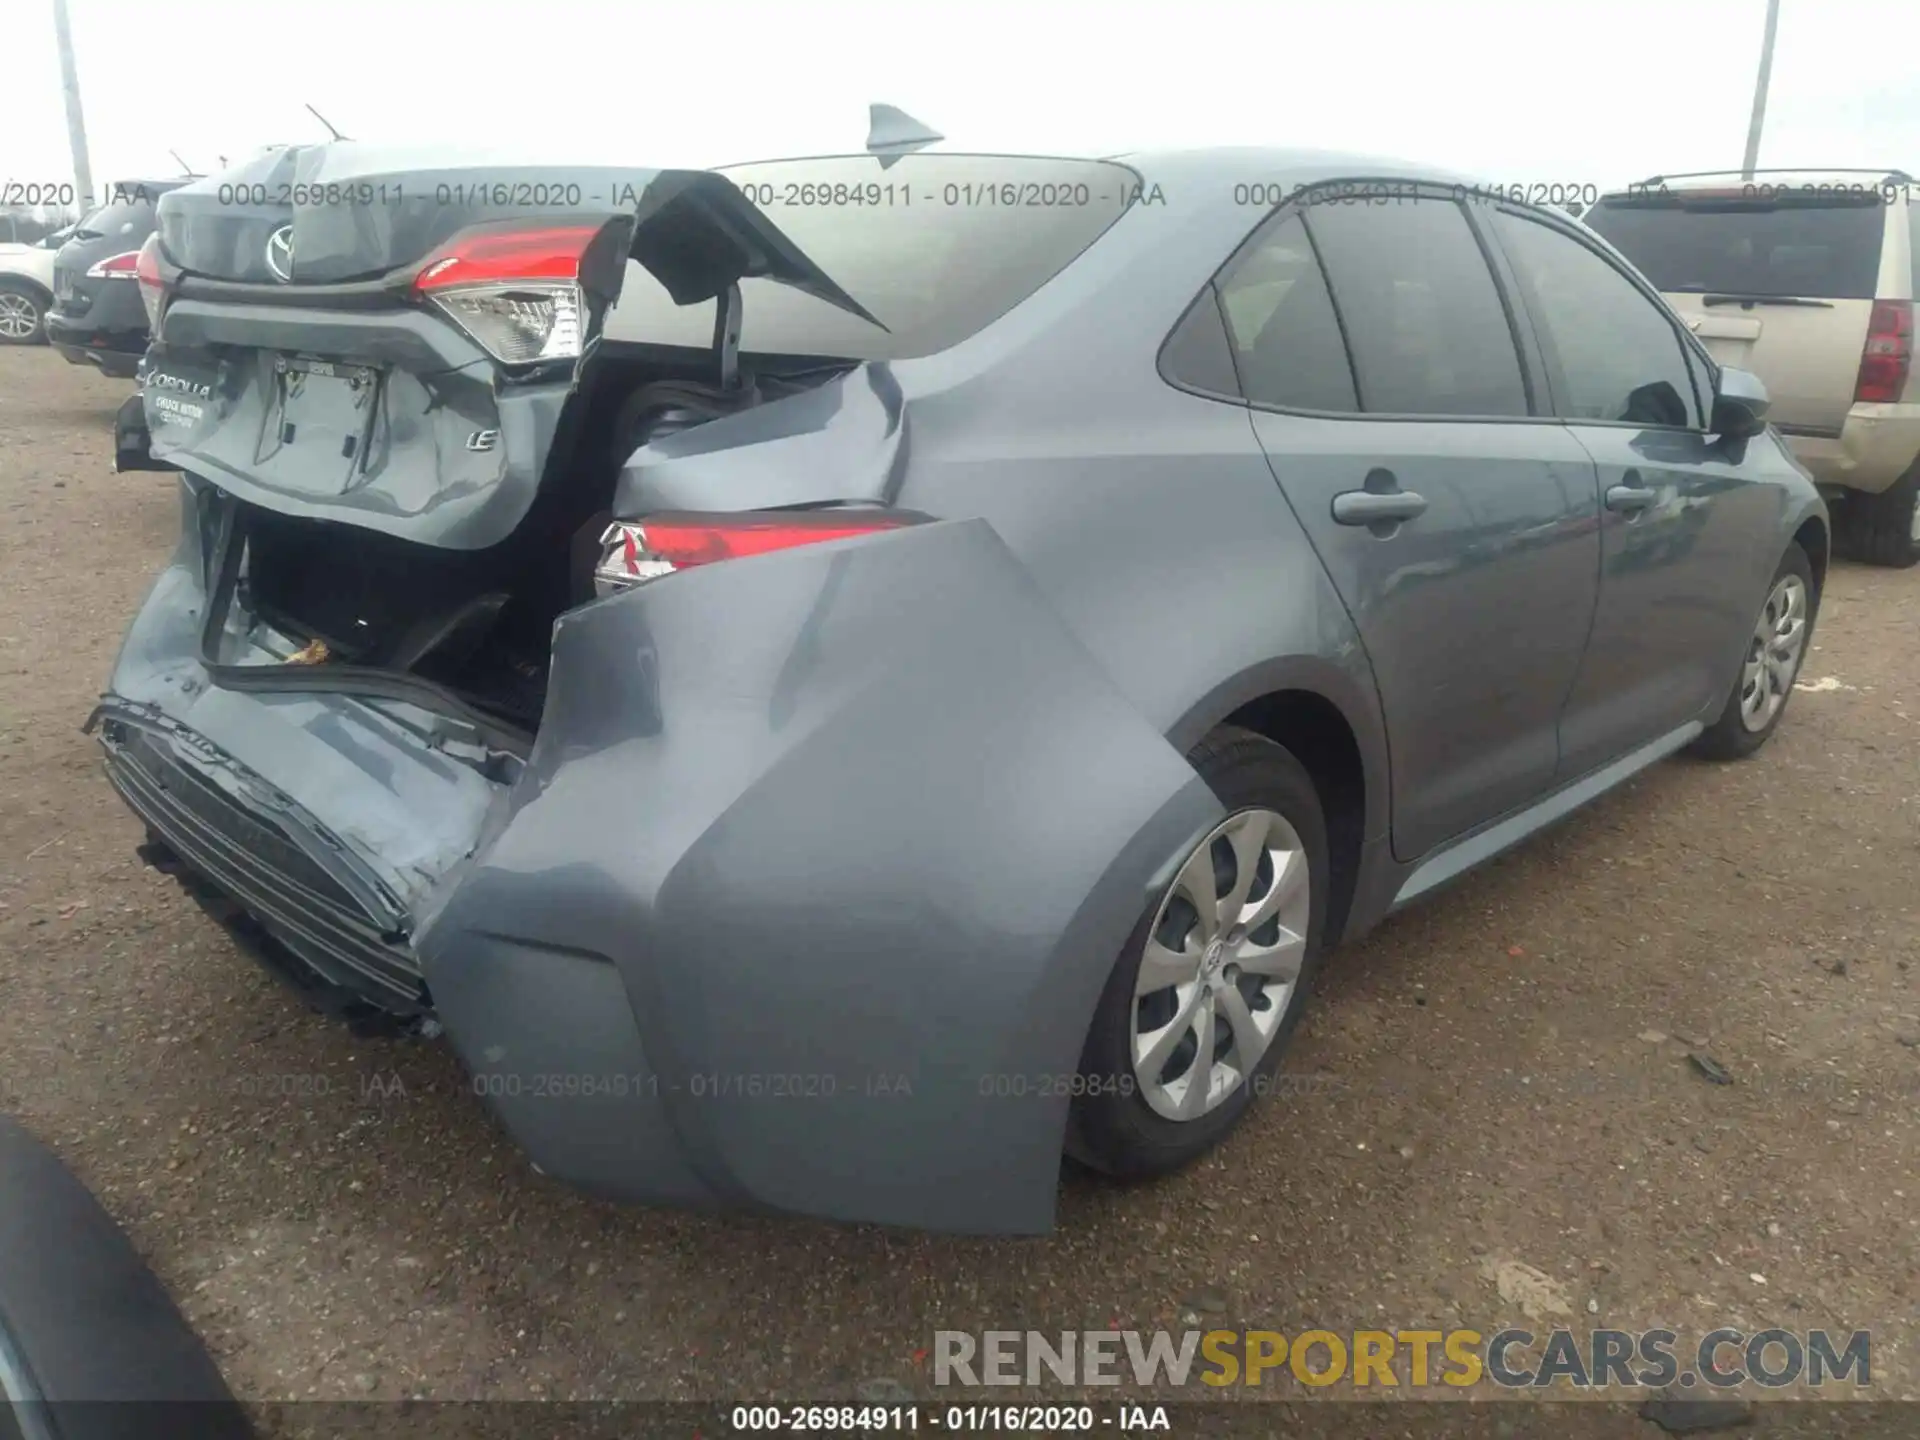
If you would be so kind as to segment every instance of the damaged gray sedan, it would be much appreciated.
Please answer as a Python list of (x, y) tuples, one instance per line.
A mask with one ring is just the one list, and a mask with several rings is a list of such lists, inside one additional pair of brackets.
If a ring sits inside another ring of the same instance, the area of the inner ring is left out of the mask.
[(147, 850), (281, 973), (349, 1020), (446, 1032), (502, 1123), (544, 1172), (618, 1196), (980, 1232), (1048, 1229), (1063, 1153), (1120, 1177), (1167, 1172), (1217, 1144), (1272, 1082), (1324, 951), (1683, 746), (1726, 759), (1755, 751), (1779, 723), (1810, 636), (1829, 553), (1822, 502), (1768, 426), (1759, 382), (1714, 363), (1624, 260), (1566, 217), (1393, 162), (1278, 151), (1076, 160), (931, 153), (779, 161), (714, 172), (482, 167), (340, 143), (282, 150), (167, 195), (138, 275), (154, 327), (130, 464), (179, 469), (182, 540), (134, 621), (94, 719), (111, 782), (148, 828)]

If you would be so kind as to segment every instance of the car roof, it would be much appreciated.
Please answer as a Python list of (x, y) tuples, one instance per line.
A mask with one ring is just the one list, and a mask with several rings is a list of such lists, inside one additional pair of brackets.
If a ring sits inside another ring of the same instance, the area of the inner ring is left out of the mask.
[(1452, 184), (1470, 182), (1475, 177), (1420, 161), (1365, 153), (1298, 147), (1223, 146), (1219, 147), (1139, 150), (1101, 157), (1166, 175), (1230, 177), (1239, 183), (1277, 176), (1333, 171), (1358, 177), (1402, 178)]
[[(1231, 184), (1302, 180), (1311, 175), (1335, 174), (1347, 176), (1423, 180), (1444, 184), (1477, 183), (1478, 177), (1403, 158), (1299, 147), (1233, 146), (1143, 149), (1095, 155), (1041, 151), (997, 152), (938, 146), (912, 152), (914, 158), (1002, 158), (1012, 161), (1110, 162), (1125, 165), (1145, 174), (1150, 170), (1160, 180), (1224, 180)], [(812, 154), (760, 157), (711, 167), (723, 172), (764, 165), (823, 160), (863, 158), (867, 152), (828, 152)]]

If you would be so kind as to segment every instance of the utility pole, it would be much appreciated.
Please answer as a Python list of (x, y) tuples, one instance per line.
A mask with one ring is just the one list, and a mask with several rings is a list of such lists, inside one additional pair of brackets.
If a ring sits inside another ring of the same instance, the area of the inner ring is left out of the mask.
[(75, 61), (65, 0), (53, 0), (55, 26), (60, 62), (69, 140), (76, 183), (80, 196), (82, 217), (93, 208), (94, 196)]
[(1767, 98), (1778, 19), (1779, 0), (1768, 0), (1763, 42), (1755, 88), (1750, 123), (1743, 164), (1743, 179), (1750, 180), (1755, 172)]

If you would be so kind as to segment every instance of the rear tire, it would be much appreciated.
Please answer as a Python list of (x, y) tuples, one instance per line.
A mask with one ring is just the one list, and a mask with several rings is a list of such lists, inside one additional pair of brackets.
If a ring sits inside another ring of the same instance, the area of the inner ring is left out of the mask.
[[(1760, 750), (1781, 722), (1809, 646), (1820, 599), (1809, 558), (1798, 543), (1789, 545), (1769, 585), (1738, 677), (1718, 719), (1688, 748), (1699, 757), (1722, 761), (1744, 758)], [(1787, 627), (1797, 619), (1798, 626), (1787, 654)]]
[(1906, 475), (1880, 495), (1856, 494), (1843, 503), (1849, 542), (1846, 547), (1853, 556), (1868, 563), (1891, 568), (1910, 568), (1920, 562), (1920, 461)]
[[(1096, 1007), (1080, 1063), (1081, 1092), (1071, 1104), (1067, 1154), (1093, 1169), (1121, 1178), (1141, 1178), (1178, 1170), (1215, 1146), (1235, 1127), (1277, 1068), (1301, 1016), (1319, 958), (1328, 896), (1328, 848), (1323, 808), (1308, 772), (1289, 751), (1248, 731), (1223, 726), (1200, 743), (1188, 758), (1228, 811), (1228, 819), (1181, 859), (1167, 891), (1148, 907), (1126, 943)], [(1188, 897), (1198, 884), (1216, 896), (1216, 917), (1209, 925)], [(1190, 965), (1192, 977), (1156, 988), (1153, 981)], [(1213, 1050), (1202, 1068), (1200, 1012)]]
[(45, 319), (48, 301), (34, 286), (11, 279), (0, 279), (0, 345), (38, 345), (46, 342)]

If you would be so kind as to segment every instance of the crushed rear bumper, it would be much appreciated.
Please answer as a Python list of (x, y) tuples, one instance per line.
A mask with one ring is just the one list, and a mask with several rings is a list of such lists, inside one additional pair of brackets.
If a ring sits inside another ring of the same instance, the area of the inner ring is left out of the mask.
[(163, 870), (180, 868), (206, 881), (254, 919), (268, 938), (331, 990), (362, 999), (373, 1008), (402, 1018), (424, 1015), (431, 1009), (421, 969), (395, 913), (370, 898), (367, 888), (315, 860), (314, 850), (345, 852), (340, 840), (273, 790), (263, 779), (229, 761), (230, 782), (224, 789), (184, 757), (192, 742), (182, 733), (127, 708), (109, 704), (96, 713), (109, 782), (167, 850), (152, 856)]
[(386, 699), (226, 688), (195, 659), (206, 601), (191, 497), (186, 542), (134, 623), (98, 718), (113, 784), (169, 849), (234, 899), (279, 948), (389, 1010), (431, 1011), (471, 1073), (472, 1085), (542, 1171), (585, 1188), (644, 1201), (763, 1210), (977, 1233), (1034, 1233), (1052, 1225), (1069, 1097), (1089, 1017), (1124, 940), (1178, 858), (1223, 814), (1205, 782), (1099, 669), (991, 529), (979, 521), (937, 523), (704, 567), (570, 611), (556, 625), (546, 711), (525, 764), (503, 782), (452, 756), (423, 713)]

